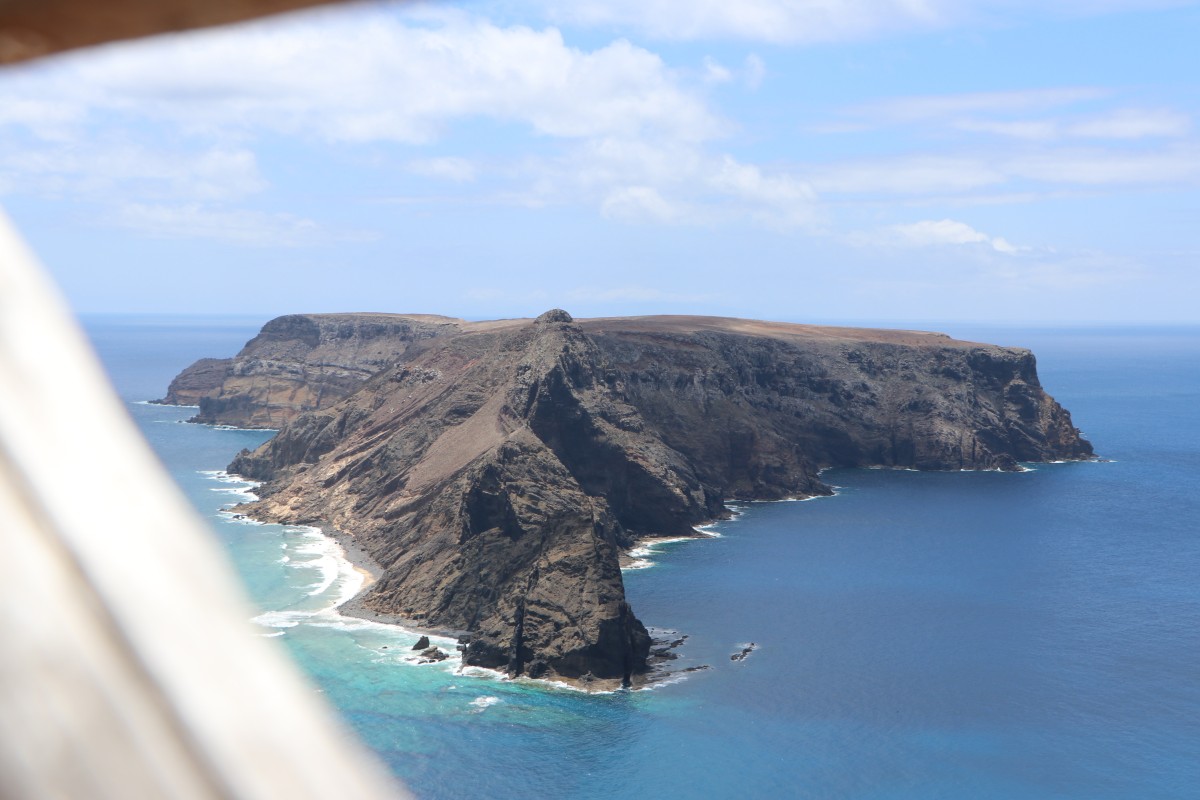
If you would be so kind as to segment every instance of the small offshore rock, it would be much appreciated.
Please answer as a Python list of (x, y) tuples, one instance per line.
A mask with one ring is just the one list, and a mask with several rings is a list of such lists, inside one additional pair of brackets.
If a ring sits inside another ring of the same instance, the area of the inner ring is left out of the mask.
[(430, 641), (427, 635), (422, 635), (417, 641), (411, 650), (423, 650), (430, 647)]
[(757, 649), (756, 643), (752, 642), (740, 649), (740, 652), (732, 654), (730, 657), (731, 661), (737, 662), (745, 659), (752, 652)]
[(423, 659), (428, 659), (428, 661), (439, 662), (447, 659), (449, 656), (438, 648), (435, 646), (427, 649), (420, 654)]

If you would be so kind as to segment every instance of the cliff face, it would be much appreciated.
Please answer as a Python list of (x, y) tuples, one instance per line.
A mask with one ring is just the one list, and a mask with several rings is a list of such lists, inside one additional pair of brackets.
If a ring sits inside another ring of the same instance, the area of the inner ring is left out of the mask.
[(232, 359), (201, 359), (174, 378), (161, 404), (200, 406), (198, 414), (190, 421), (250, 428), (275, 428), (303, 413), (331, 406), (357, 390), (367, 378), (395, 362), (411, 345), (459, 330), (460, 320), (428, 315), (350, 314), (287, 315), (273, 320)]
[(829, 493), (817, 475), (822, 467), (879, 465), (939, 469), (1016, 468), (1016, 462), (1090, 457), (1091, 451), (1062, 408), (1041, 390), (1030, 352), (955, 341), (937, 334), (821, 328), (722, 319), (669, 317), (576, 321), (556, 310), (533, 322), (463, 323), (458, 331), (408, 350), (339, 403), (297, 417), (255, 453), (243, 452), (229, 469), (268, 482), (247, 513), (278, 522), (326, 522), (353, 534), (385, 568), (364, 604), (427, 625), (471, 632), (465, 661), (518, 674), (621, 681), (645, 669), (649, 638), (625, 601), (617, 557), (639, 537), (690, 534), (694, 525), (724, 514), (723, 498), (771, 499)]
[(940, 334), (900, 331), (872, 331), (695, 318), (643, 318), (637, 321), (597, 320), (582, 323), (622, 382), (622, 390), (662, 435), (701, 469), (704, 483), (720, 487), (725, 496), (769, 498), (809, 491), (781, 475), (806, 466), (886, 466), (941, 470), (1016, 468), (1017, 462), (1089, 457), (1092, 450), (1072, 425), (1068, 414), (1040, 388), (1033, 354), (1027, 350), (956, 341)]

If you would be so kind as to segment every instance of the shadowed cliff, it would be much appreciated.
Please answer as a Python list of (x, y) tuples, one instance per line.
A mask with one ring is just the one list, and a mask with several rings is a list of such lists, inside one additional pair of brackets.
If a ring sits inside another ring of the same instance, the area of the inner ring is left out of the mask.
[(239, 454), (230, 470), (268, 483), (246, 513), (274, 522), (324, 522), (354, 536), (384, 568), (363, 604), (426, 626), (470, 632), (465, 662), (523, 674), (612, 684), (645, 671), (650, 639), (625, 600), (618, 558), (638, 538), (690, 534), (696, 524), (725, 515), (724, 499), (774, 499), (830, 493), (818, 471), (831, 466), (887, 466), (926, 469), (1016, 469), (1018, 462), (1087, 458), (1093, 453), (1063, 409), (1041, 390), (1029, 351), (956, 341), (939, 334), (819, 327), (700, 317), (651, 317), (576, 321), (557, 309), (530, 320), (452, 324), (443, 334), (412, 341), (339, 403), (298, 415), (257, 451)]

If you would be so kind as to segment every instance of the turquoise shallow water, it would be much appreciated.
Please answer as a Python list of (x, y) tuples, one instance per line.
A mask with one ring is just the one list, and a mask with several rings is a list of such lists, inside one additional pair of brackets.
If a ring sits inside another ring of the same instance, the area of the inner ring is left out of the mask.
[[(1043, 380), (1110, 463), (1044, 465), (1024, 474), (830, 471), (838, 496), (802, 503), (751, 504), (738, 519), (718, 525), (719, 538), (662, 546), (652, 568), (626, 573), (628, 595), (643, 621), (689, 635), (680, 664), (711, 667), (653, 691), (596, 696), (455, 674), (453, 664), (416, 666), (403, 662), (415, 636), (337, 617), (325, 610), (355, 584), (322, 539), (303, 529), (242, 524), (218, 513), (243, 487), (216, 474), (239, 448), (262, 442), (267, 434), (180, 424), (190, 411), (135, 404), (162, 392), (173, 373), (200, 355), (232, 354), (263, 320), (93, 319), (87, 325), (122, 395), (151, 443), (232, 557), (276, 642), (287, 647), (361, 735), (422, 797), (520, 797), (1141, 798), (1195, 798), (1200, 781), (1200, 464), (1200, 330), (949, 330), (960, 337), (1033, 347)], [(742, 663), (728, 657), (750, 640), (760, 647)]]

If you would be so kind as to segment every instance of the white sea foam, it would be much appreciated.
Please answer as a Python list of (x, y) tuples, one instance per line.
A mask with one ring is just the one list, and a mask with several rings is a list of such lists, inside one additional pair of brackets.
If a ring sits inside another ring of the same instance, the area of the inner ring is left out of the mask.
[(289, 628), (294, 627), (312, 617), (312, 612), (302, 611), (278, 610), (274, 611), (267, 611), (252, 618), (252, 622), (268, 628)]
[(501, 681), (508, 681), (511, 679), (504, 673), (493, 669), (470, 665), (464, 665), (455, 671), (466, 677), (470, 677), (491, 679)]
[[(304, 526), (287, 526), (281, 530), (288, 536), (281, 545), (285, 552), (280, 561), (290, 568), (319, 570), (320, 579), (307, 587), (306, 597), (316, 600), (315, 607), (310, 607), (311, 600), (299, 602), (305, 607), (270, 611), (259, 615), (254, 621), (266, 627), (289, 628), (299, 625), (340, 631), (351, 635), (358, 646), (374, 654), (379, 663), (430, 666), (453, 672), (462, 666), (456, 638), (431, 634), (422, 634), (402, 626), (342, 615), (337, 609), (361, 591), (366, 578), (347, 557), (343, 548), (337, 540), (324, 534), (319, 528)], [(430, 643), (449, 657), (436, 663), (423, 658), (411, 648), (422, 635), (429, 635)]]
[(226, 483), (244, 484), (253, 487), (259, 486), (261, 482), (252, 481), (237, 475), (229, 473), (225, 470), (201, 470), (197, 472), (211, 479)]
[[(653, 538), (640, 540), (625, 554), (634, 560), (623, 566), (621, 570), (626, 571), (644, 569), (654, 566), (656, 562), (650, 557), (659, 553), (660, 546), (676, 543), (694, 541), (705, 538), (719, 538), (723, 536), (716, 527), (726, 520), (714, 520), (716, 521), (692, 527), (697, 536), (692, 536), (661, 538)], [(733, 518), (740, 516), (742, 512), (740, 506), (727, 506), (733, 513)]]
[(658, 548), (663, 545), (680, 542), (693, 541), (696, 537), (673, 537), (671, 538), (651, 539), (641, 540), (626, 554), (635, 560), (621, 568), (624, 570), (632, 570), (648, 568), (656, 564), (650, 557), (658, 553)]
[(327, 609), (335, 609), (356, 595), (362, 588), (364, 579), (362, 575), (345, 556), (344, 550), (336, 540), (327, 536), (319, 528), (303, 526), (291, 526), (283, 530), (291, 535), (300, 537), (300, 541), (292, 545), (284, 558), (288, 559), (287, 564), (290, 568), (318, 570), (318, 579), (307, 587), (307, 597), (318, 597), (329, 593)]
[(260, 498), (247, 488), (239, 487), (220, 487), (218, 488), (210, 488), (209, 491), (217, 493), (232, 495), (237, 497), (243, 501), (253, 501)]
[(260, 498), (252, 491), (259, 487), (262, 483), (248, 480), (223, 470), (202, 470), (197, 472), (207, 479), (224, 485), (216, 488), (210, 488), (210, 491), (232, 495), (238, 499), (222, 506), (220, 512), (227, 515), (230, 521), (234, 521), (242, 524), (252, 524), (257, 525), (262, 523), (228, 512), (229, 509), (241, 503), (252, 502)]
[(587, 694), (600, 695), (614, 694), (625, 690), (619, 689), (599, 691), (587, 689), (564, 681), (542, 678), (531, 678), (524, 676), (513, 678), (498, 670), (474, 666), (460, 666), (455, 672), (466, 677), (479, 678), (521, 684), (531, 684), (546, 688)]
[(502, 702), (500, 698), (495, 696), (479, 696), (470, 702), (470, 705), (481, 711), (489, 707)]
[(833, 490), (831, 495), (815, 495), (804, 497), (790, 497), (782, 499), (780, 502), (807, 502), (822, 499), (838, 495), (839, 487), (829, 487)]
[(730, 513), (730, 519), (735, 520), (745, 514), (748, 504), (745, 500), (743, 503), (737, 503), (729, 501), (726, 501), (725, 506)]
[(665, 673), (652, 682), (644, 686), (639, 687), (634, 691), (650, 691), (683, 682), (689, 678), (692, 673), (679, 670)]
[(253, 526), (263, 526), (265, 523), (235, 512), (231, 510), (238, 503), (230, 503), (218, 510), (218, 514), (226, 523)]

